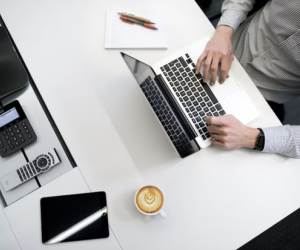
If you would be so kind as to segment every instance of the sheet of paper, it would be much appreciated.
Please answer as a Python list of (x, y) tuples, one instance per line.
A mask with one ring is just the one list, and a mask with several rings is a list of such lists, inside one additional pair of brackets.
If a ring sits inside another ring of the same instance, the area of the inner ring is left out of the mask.
[[(122, 7), (122, 9), (116, 7), (112, 7), (107, 10), (106, 15), (106, 29), (105, 44), (105, 48), (167, 48), (167, 39), (166, 24), (165, 15), (163, 10), (156, 10), (137, 8), (126, 8)], [(137, 24), (129, 24), (121, 21), (120, 16), (117, 12), (124, 12), (136, 15), (137, 16), (143, 17), (148, 19), (155, 23), (155, 27), (159, 30), (154, 30), (146, 28)]]

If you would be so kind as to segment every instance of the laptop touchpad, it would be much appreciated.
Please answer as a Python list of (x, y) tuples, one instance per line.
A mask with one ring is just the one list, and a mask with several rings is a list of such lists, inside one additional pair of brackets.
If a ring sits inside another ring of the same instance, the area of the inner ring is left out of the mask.
[[(212, 86), (209, 85), (213, 92), (216, 96), (219, 101), (224, 99), (233, 93), (239, 90), (240, 88), (240, 86), (236, 81), (232, 75), (231, 73), (230, 76), (230, 77), (226, 79), (226, 81), (222, 84), (219, 83), (219, 77), (217, 77), (216, 85)], [(208, 83), (210, 83), (209, 80)]]

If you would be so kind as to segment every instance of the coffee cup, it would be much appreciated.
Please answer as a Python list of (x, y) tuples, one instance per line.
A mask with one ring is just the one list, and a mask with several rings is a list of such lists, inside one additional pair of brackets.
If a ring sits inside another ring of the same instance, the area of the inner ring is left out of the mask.
[(165, 213), (162, 209), (164, 204), (165, 199), (162, 191), (157, 187), (152, 185), (148, 185), (141, 188), (136, 192), (134, 199), (135, 204), (137, 208), (141, 213), (145, 215), (152, 216), (158, 214), (163, 218), (167, 217)]

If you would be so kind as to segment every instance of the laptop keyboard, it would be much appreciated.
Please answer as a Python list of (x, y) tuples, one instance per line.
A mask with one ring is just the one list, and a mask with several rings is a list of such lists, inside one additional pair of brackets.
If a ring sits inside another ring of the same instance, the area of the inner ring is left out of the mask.
[[(224, 110), (213, 93), (208, 85), (202, 81), (202, 74), (195, 75), (195, 65), (187, 53), (184, 60), (183, 56), (167, 64), (160, 68), (163, 72), (166, 78), (182, 105), (184, 109), (190, 118), (192, 122), (195, 126), (197, 130), (204, 140), (210, 139), (210, 133), (207, 131), (206, 116), (221, 116), (226, 114)], [(188, 66), (191, 65), (193, 69)]]
[(163, 96), (158, 88), (151, 78), (150, 75), (140, 86), (145, 95), (153, 109), (171, 140), (175, 147), (182, 152), (186, 152), (192, 149), (192, 146), (190, 145), (190, 141), (178, 122), (175, 116), (166, 102)]

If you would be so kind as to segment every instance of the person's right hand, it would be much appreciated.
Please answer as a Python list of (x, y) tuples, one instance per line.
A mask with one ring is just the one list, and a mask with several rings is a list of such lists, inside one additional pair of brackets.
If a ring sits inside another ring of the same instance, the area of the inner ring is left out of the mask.
[(213, 37), (211, 39), (207, 44), (205, 49), (201, 56), (198, 59), (195, 73), (198, 74), (200, 73), (200, 69), (203, 62), (205, 60), (204, 64), (203, 73), (203, 82), (207, 83), (209, 76), (209, 69), (210, 71), (210, 83), (212, 86), (215, 84), (218, 71), (219, 64), (221, 64), (220, 80), (218, 81), (222, 84), (229, 76), (228, 73), (230, 69), (232, 63), (234, 59), (232, 44), (232, 38), (234, 30), (228, 26), (218, 26)]

